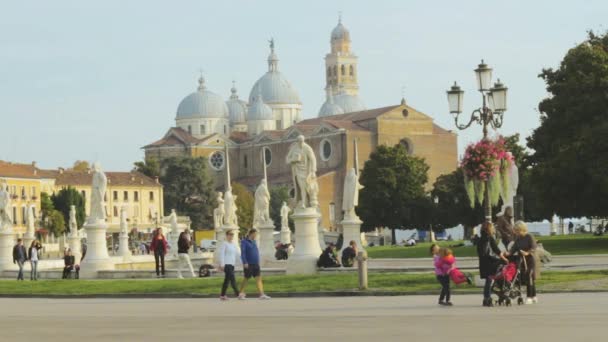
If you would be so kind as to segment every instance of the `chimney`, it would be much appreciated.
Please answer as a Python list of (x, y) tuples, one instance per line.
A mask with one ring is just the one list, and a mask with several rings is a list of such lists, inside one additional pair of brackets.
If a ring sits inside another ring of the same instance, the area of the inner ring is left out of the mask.
[(157, 176), (153, 177), (155, 178), (155, 181), (158, 185), (159, 183), (159, 177)]
[(59, 174), (63, 174), (65, 170), (64, 169), (63, 167), (60, 167), (58, 168)]

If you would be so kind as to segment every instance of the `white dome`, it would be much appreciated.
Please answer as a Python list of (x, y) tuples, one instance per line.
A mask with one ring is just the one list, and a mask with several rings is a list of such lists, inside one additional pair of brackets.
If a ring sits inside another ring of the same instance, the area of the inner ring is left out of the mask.
[(233, 86), (231, 89), (231, 94), (230, 98), (226, 103), (229, 113), (229, 117), (231, 125), (237, 123), (242, 123), (246, 122), (247, 106), (247, 102), (240, 100), (238, 97), (236, 88)]
[(332, 30), (331, 37), (331, 41), (336, 40), (340, 40), (344, 39), (345, 40), (350, 41), (350, 33), (340, 21), (336, 27)]
[(263, 120), (267, 120), (274, 121), (274, 116), (271, 107), (264, 103), (260, 94), (254, 98), (248, 109), (247, 115), (247, 119), (250, 121)]
[(365, 110), (366, 108), (362, 101), (360, 100), (358, 96), (346, 94), (347, 93), (342, 93), (334, 97), (334, 103), (343, 109), (344, 113), (355, 112)]
[(278, 58), (274, 50), (274, 40), (271, 40), (270, 45), (271, 51), (268, 60), (268, 72), (264, 74), (261, 78), (256, 81), (250, 92), (249, 98), (249, 102), (253, 103), (254, 98), (260, 93), (264, 102), (270, 104), (302, 104), (299, 95), (288, 80), (278, 70)]
[(326, 101), (323, 104), (319, 111), (318, 116), (318, 117), (322, 117), (336, 115), (345, 113), (344, 112), (344, 110), (338, 105), (334, 103), (333, 96), (331, 95), (331, 91), (329, 91), (327, 97)]
[(204, 80), (201, 76), (199, 79), (199, 85), (198, 90), (185, 97), (178, 106), (176, 119), (203, 118), (228, 118), (228, 107), (221, 96), (206, 89), (204, 85)]

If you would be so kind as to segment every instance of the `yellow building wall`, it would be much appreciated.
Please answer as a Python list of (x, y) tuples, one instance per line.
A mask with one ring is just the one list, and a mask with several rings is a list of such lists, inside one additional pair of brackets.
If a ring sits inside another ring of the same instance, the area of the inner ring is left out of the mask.
[(28, 207), (33, 204), (35, 207), (35, 214), (38, 219), (40, 208), (40, 199), (41, 183), (39, 179), (13, 178), (2, 177), (2, 179), (6, 181), (9, 193), (11, 197), (11, 204), (14, 209), (10, 214), (14, 222), (13, 228), (17, 234), (24, 234), (26, 227), (25, 222), (27, 215), (27, 211), (23, 209)]

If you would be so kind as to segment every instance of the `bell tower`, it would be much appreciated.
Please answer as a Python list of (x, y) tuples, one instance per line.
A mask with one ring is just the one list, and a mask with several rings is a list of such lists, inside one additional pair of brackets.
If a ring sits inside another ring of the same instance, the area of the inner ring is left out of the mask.
[(357, 56), (351, 52), (351, 41), (349, 32), (342, 23), (340, 15), (338, 25), (332, 31), (330, 41), (332, 51), (325, 56), (326, 91), (331, 91), (332, 95), (336, 95), (342, 91), (350, 95), (358, 95), (359, 86), (358, 85), (358, 75)]

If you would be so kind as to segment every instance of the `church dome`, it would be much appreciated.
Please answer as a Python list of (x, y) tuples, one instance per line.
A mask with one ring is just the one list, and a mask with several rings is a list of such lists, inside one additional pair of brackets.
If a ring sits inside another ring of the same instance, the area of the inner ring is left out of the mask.
[(246, 122), (247, 106), (247, 102), (239, 99), (237, 94), (237, 90), (233, 83), (233, 87), (231, 89), (231, 94), (230, 98), (226, 103), (228, 109), (230, 122), (231, 124), (238, 123), (242, 123)]
[(268, 59), (269, 70), (259, 79), (256, 82), (252, 88), (249, 97), (249, 102), (252, 103), (254, 98), (259, 94), (261, 94), (263, 101), (270, 104), (302, 104), (298, 93), (284, 75), (278, 71), (278, 58), (274, 51), (274, 41), (271, 39), (271, 52)]
[(338, 105), (334, 103), (333, 97), (331, 94), (331, 90), (329, 90), (327, 95), (327, 99), (326, 100), (321, 107), (318, 114), (318, 117), (322, 117), (336, 115), (345, 113), (344, 112), (344, 110)]
[(350, 34), (348, 30), (342, 23), (340, 18), (338, 25), (332, 30), (331, 35), (331, 41), (338, 40), (343, 40), (350, 41)]
[(261, 93), (253, 99), (248, 109), (247, 116), (248, 121), (262, 120), (267, 120), (274, 121), (274, 116), (271, 107), (264, 103)]
[(340, 107), (346, 113), (361, 111), (365, 110), (366, 108), (365, 106), (358, 96), (354, 95), (350, 95), (346, 93), (342, 93), (334, 97), (334, 103)]
[(203, 118), (228, 118), (228, 108), (222, 97), (219, 95), (207, 90), (204, 84), (204, 77), (199, 77), (199, 86), (197, 90), (184, 98), (180, 103), (177, 109), (177, 114), (176, 119)]

